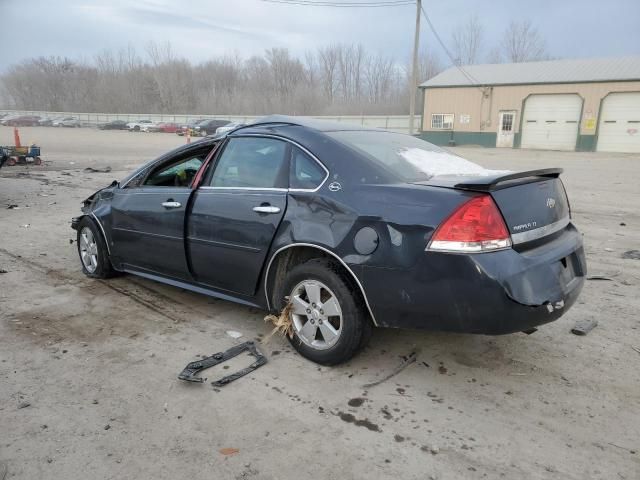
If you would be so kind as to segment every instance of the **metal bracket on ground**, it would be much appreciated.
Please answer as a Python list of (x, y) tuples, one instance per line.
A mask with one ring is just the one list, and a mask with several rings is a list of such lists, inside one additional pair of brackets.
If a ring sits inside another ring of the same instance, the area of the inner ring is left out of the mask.
[(223, 352), (219, 352), (212, 355), (201, 360), (189, 363), (178, 376), (179, 379), (196, 383), (202, 383), (207, 379), (197, 376), (200, 372), (206, 369), (217, 365), (237, 356), (245, 351), (257, 359), (249, 366), (213, 382), (212, 386), (221, 387), (248, 374), (263, 365), (267, 363), (267, 358), (263, 356), (253, 341), (249, 341), (233, 347)]

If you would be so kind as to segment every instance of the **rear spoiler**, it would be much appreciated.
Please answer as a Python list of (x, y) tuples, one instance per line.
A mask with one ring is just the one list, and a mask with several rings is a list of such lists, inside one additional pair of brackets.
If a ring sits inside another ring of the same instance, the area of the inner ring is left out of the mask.
[(482, 191), (490, 191), (499, 189), (499, 184), (518, 179), (523, 179), (537, 177), (558, 178), (563, 171), (563, 168), (549, 168), (504, 174), (492, 175), (480, 177), (474, 177), (455, 184), (454, 188), (467, 190)]

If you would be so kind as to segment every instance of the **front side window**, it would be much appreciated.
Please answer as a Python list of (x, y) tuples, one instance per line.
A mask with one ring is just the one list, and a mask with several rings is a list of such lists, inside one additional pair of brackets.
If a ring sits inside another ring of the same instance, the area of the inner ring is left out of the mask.
[(144, 186), (167, 187), (189, 187), (193, 179), (203, 163), (212, 147), (208, 147), (199, 151), (193, 152), (186, 156), (166, 162), (158, 167), (148, 176), (144, 182)]
[(431, 128), (438, 130), (449, 130), (453, 128), (454, 116), (453, 114), (432, 114), (431, 121)]
[(318, 163), (297, 147), (292, 147), (292, 159), (289, 184), (291, 189), (306, 189), (313, 190), (320, 186), (327, 174), (323, 168)]
[(287, 162), (285, 162), (285, 154), (287, 150), (287, 144), (283, 141), (271, 138), (253, 137), (237, 137), (229, 140), (217, 163), (210, 185), (214, 187), (239, 188), (287, 188)]

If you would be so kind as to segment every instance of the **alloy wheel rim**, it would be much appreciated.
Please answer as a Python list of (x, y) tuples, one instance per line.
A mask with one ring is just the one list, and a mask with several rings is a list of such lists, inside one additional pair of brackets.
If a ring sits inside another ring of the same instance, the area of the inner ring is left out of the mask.
[(290, 296), (290, 301), (292, 305), (291, 314), (293, 327), (299, 339), (305, 344), (317, 350), (323, 350), (328, 349), (335, 345), (342, 333), (343, 319), (340, 303), (334, 293), (322, 282), (315, 280), (305, 280), (294, 287)]
[(98, 264), (98, 247), (93, 233), (90, 228), (84, 227), (81, 231), (79, 242), (81, 260), (85, 268), (89, 273), (93, 273), (96, 271)]

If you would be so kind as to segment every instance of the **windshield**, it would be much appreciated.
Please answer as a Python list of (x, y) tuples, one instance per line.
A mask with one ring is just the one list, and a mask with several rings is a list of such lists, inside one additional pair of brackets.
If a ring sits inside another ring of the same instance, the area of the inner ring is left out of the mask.
[(408, 135), (390, 132), (372, 130), (370, 131), (346, 131), (326, 132), (329, 136), (355, 149), (370, 159), (408, 182), (426, 181), (435, 176), (444, 175), (471, 175), (484, 176), (499, 173), (493, 170), (488, 170), (476, 164), (427, 142)]

